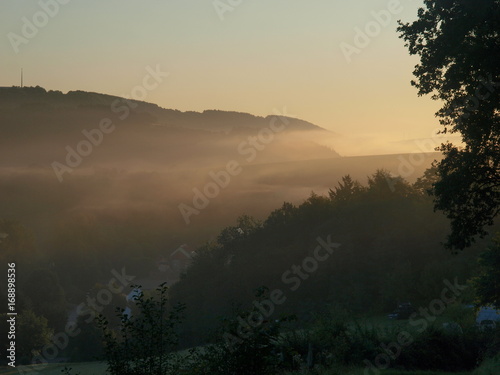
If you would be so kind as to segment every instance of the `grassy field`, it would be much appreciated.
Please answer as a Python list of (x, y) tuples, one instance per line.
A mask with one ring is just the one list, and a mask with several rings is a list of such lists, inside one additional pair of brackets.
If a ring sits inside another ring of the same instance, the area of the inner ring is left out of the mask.
[[(365, 368), (353, 368), (351, 369), (343, 369), (327, 370), (315, 372), (298, 372), (288, 373), (285, 375), (351, 375), (357, 375), (376, 374), (372, 372), (365, 373)], [(383, 370), (377, 375), (475, 375), (475, 373), (469, 372), (451, 372), (429, 371), (414, 371), (392, 370)]]
[(61, 375), (65, 366), (73, 369), (72, 374), (75, 375), (79, 374), (82, 375), (107, 375), (105, 362), (89, 362), (87, 363), (54, 364), (50, 364), (45, 366), (24, 366), (25, 372), (18, 372), (18, 370), (7, 367), (0, 367), (0, 375), (6, 375), (23, 374), (32, 375), (40, 374), (43, 375)]
[[(50, 364), (44, 367), (46, 368), (40, 368), (40, 366), (28, 366), (24, 369), (29, 369), (34, 372), (28, 371), (25, 374), (60, 375), (62, 374), (61, 370), (66, 366), (72, 369), (72, 375), (107, 375), (105, 362), (91, 362), (89, 363)], [(428, 371), (410, 371), (390, 370), (381, 371), (380, 375), (472, 375), (472, 373), (466, 372), (455, 373)], [(364, 368), (360, 368), (358, 369), (352, 369), (339, 372), (337, 371), (330, 371), (322, 373), (324, 375), (332, 375), (336, 374), (349, 375), (364, 375)], [(19, 374), (19, 372), (10, 368), (1, 367), (0, 370), (0, 375), (10, 375)], [(300, 373), (290, 373), (290, 375), (295, 375)], [(301, 374), (306, 374), (302, 372)]]

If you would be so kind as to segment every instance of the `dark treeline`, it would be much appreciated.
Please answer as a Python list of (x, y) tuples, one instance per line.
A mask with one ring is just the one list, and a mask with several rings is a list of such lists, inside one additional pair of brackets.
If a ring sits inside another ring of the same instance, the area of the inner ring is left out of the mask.
[[(220, 317), (230, 315), (236, 307), (250, 308), (255, 290), (262, 286), (282, 291), (287, 300), (276, 307), (274, 318), (278, 318), (281, 313), (293, 313), (306, 322), (318, 313), (340, 307), (356, 316), (366, 316), (390, 312), (400, 302), (410, 302), (416, 306), (424, 306), (431, 300), (439, 297), (446, 280), (464, 283), (475, 273), (477, 252), (482, 247), (481, 243), (466, 253), (452, 255), (441, 246), (449, 230), (449, 224), (442, 214), (433, 212), (432, 199), (426, 192), (435, 177), (431, 169), (413, 185), (400, 178), (394, 178), (384, 171), (378, 171), (369, 178), (366, 187), (346, 176), (326, 197), (313, 194), (299, 206), (287, 202), (261, 222), (247, 216), (240, 217), (236, 225), (224, 229), (216, 240), (199, 249), (192, 265), (182, 279), (171, 290), (172, 299), (186, 304), (186, 339), (189, 344), (197, 344), (205, 339)], [(324, 261), (304, 263), (306, 257), (314, 257), (318, 237), (341, 245)], [(462, 296), (465, 302), (471, 303), (470, 297)]]

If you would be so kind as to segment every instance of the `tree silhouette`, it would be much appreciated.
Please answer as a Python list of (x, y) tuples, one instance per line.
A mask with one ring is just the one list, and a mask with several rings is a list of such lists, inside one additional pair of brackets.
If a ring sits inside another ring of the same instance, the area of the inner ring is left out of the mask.
[(479, 305), (492, 305), (499, 309), (500, 309), (500, 283), (497, 281), (500, 280), (500, 238), (496, 238), (491, 246), (480, 257), (479, 262), (481, 269), (480, 273), (474, 280), (474, 285), (477, 291), (478, 301), (477, 301)]
[(343, 202), (350, 201), (357, 197), (361, 192), (362, 194), (363, 189), (361, 185), (358, 181), (353, 180), (350, 175), (342, 176), (342, 182), (338, 182), (338, 186), (333, 188), (336, 190), (329, 189), (329, 196), (332, 201), (339, 202)]
[(499, 212), (500, 202), (500, 131), (499, 112), (500, 46), (500, 2), (496, 0), (483, 0), (479, 2), (456, 0), (424, 0), (424, 8), (419, 8), (417, 20), (411, 23), (399, 23), (398, 31), (412, 55), (419, 55), (420, 61), (413, 73), (418, 80), (411, 82), (418, 90), (419, 95), (431, 94), (433, 99), (443, 101), (443, 107), (436, 113), (443, 127), (442, 133), (455, 133), (461, 136), (463, 144), (457, 145), (447, 142), (438, 149), (444, 153), (444, 159), (437, 164), (439, 179), (432, 187), (435, 198), (435, 208), (443, 211), (451, 221), (452, 230), (445, 245), (452, 249), (463, 249), (471, 245), (477, 235), (481, 237), (487, 234), (486, 228)]

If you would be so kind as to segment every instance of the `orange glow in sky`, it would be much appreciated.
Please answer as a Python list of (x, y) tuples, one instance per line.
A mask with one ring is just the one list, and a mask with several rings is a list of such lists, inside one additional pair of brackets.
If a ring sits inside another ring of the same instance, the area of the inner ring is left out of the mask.
[[(18, 85), (20, 68), (24, 69), (26, 86), (40, 85), (48, 90), (83, 90), (122, 96), (130, 95), (131, 88), (140, 83), (147, 66), (159, 66), (170, 75), (160, 87), (150, 92), (145, 100), (166, 108), (200, 111), (211, 109), (241, 111), (263, 116), (273, 113), (273, 109), (286, 107), (289, 113), (339, 134), (333, 146), (341, 155), (359, 155), (420, 151), (410, 140), (431, 137), (439, 124), (433, 115), (440, 105), (427, 97), (419, 98), (415, 88), (410, 86), (411, 72), (418, 61), (410, 56), (396, 32), (397, 20), (410, 21), (416, 18), (417, 9), (423, 2), (408, 0), (369, 0), (345, 1), (319, 0), (312, 2), (293, 0), (224, 0), (142, 1), (52, 0), (30, 1), (5, 0), (0, 3), (0, 86)], [(356, 52), (346, 56), (345, 45), (353, 47)]]

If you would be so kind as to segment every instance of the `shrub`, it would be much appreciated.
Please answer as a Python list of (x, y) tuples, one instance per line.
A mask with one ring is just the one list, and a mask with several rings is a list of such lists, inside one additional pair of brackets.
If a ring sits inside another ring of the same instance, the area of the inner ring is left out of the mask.
[(178, 374), (179, 358), (173, 351), (177, 343), (177, 334), (175, 330), (177, 325), (180, 321), (180, 315), (183, 309), (181, 305), (176, 306), (169, 312), (167, 308), (167, 288), (164, 282), (156, 290), (156, 296), (145, 297), (143, 292), (138, 293), (134, 298), (139, 314), (132, 316), (124, 314), (124, 309), (118, 309), (117, 314), (121, 323), (117, 331), (110, 329), (107, 319), (101, 315), (97, 323), (103, 331), (104, 345), (104, 353), (110, 375), (155, 375)]
[[(283, 367), (284, 350), (281, 340), (282, 324), (290, 318), (277, 319), (265, 318), (255, 305), (250, 311), (238, 313), (235, 317), (222, 319), (222, 324), (216, 335), (215, 342), (201, 349), (191, 351), (191, 364), (189, 373), (193, 375), (230, 375), (234, 374), (243, 375), (267, 375), (276, 374), (279, 369)], [(268, 298), (268, 289), (263, 287), (257, 291), (256, 300), (260, 302)], [(253, 320), (256, 316), (261, 318), (257, 321)], [(252, 325), (246, 323), (253, 321)]]

